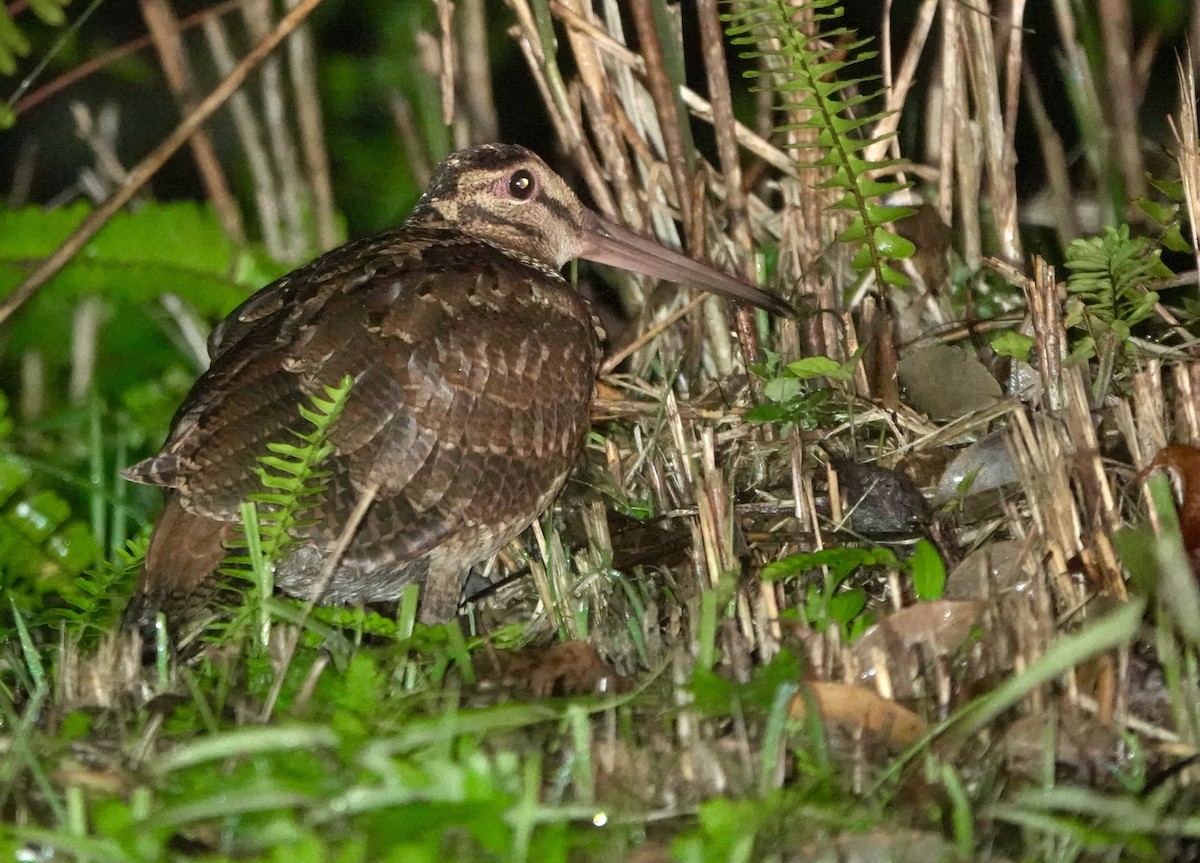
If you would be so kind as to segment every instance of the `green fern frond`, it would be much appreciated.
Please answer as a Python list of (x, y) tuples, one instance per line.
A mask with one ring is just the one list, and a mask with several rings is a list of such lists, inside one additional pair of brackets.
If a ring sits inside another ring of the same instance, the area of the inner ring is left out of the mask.
[(305, 515), (325, 489), (329, 473), (321, 467), (335, 450), (330, 435), (345, 407), (352, 385), (352, 379), (347, 375), (338, 386), (325, 386), (325, 397), (311, 396), (311, 407), (299, 405), (300, 417), (311, 427), (306, 431), (293, 429), (294, 442), (273, 442), (268, 444), (269, 453), (260, 456), (257, 472), (264, 491), (249, 496), (258, 511), (258, 524), (263, 556), (269, 562), (276, 560), (292, 539), (292, 532), (306, 524)]
[(78, 576), (88, 567), (96, 564), (100, 556), (99, 547), (88, 524), (73, 517), (70, 504), (54, 491), (36, 488), (33, 470), (25, 460), (14, 454), (0, 450), (0, 581), (14, 600), (31, 607), (48, 607), (53, 604), (47, 598), (53, 595), (61, 599), (80, 598)]
[(1187, 219), (1186, 197), (1182, 182), (1159, 178), (1147, 174), (1146, 181), (1161, 197), (1166, 203), (1146, 197), (1135, 200), (1134, 205), (1160, 228), (1160, 232), (1155, 244), (1173, 252), (1192, 253), (1191, 243), (1184, 237), (1181, 229)]
[[(6, 396), (0, 391), (0, 582), (11, 605), (28, 615), (37, 628), (65, 620), (101, 627), (111, 615), (111, 601), (116, 574), (102, 560), (102, 551), (89, 524), (75, 517), (71, 504), (55, 491), (41, 487), (31, 462), (14, 451), (8, 438), (13, 428)], [(8, 637), (4, 625), (0, 623), (0, 636)]]
[(1129, 337), (1131, 328), (1150, 317), (1159, 295), (1145, 286), (1174, 274), (1160, 261), (1161, 251), (1145, 238), (1131, 237), (1128, 225), (1117, 229), (1109, 227), (1102, 237), (1077, 239), (1069, 245), (1066, 256), (1066, 265), (1071, 271), (1067, 286), (1068, 293), (1080, 304), (1073, 310), (1076, 323), (1086, 324), (1089, 329), (1111, 330), (1123, 341)]
[(74, 591), (63, 596), (65, 603), (62, 607), (49, 609), (46, 616), (47, 622), (65, 621), (73, 631), (85, 637), (85, 643), (113, 629), (118, 617), (118, 597), (127, 596), (130, 587), (143, 563), (149, 540), (149, 533), (138, 538), (128, 540), (125, 546), (117, 550), (117, 559), (113, 561), (104, 560), (83, 570), (74, 580)]
[(326, 489), (329, 473), (323, 466), (335, 449), (330, 437), (346, 405), (354, 381), (348, 375), (336, 386), (324, 386), (324, 396), (311, 395), (309, 405), (299, 404), (298, 412), (306, 427), (290, 429), (293, 440), (267, 443), (268, 452), (259, 456), (257, 471), (262, 490), (251, 494), (241, 507), (241, 547), (225, 558), (221, 568), (223, 574), (252, 582), (256, 586), (233, 620), (218, 627), (220, 641), (233, 640), (252, 620), (257, 622), (258, 642), (266, 646), (272, 617), (270, 603), (274, 585), (274, 566), (295, 539), (295, 532), (311, 522), (306, 516)]
[[(904, 164), (902, 160), (867, 160), (860, 154), (874, 140), (861, 134), (879, 122), (885, 114), (856, 115), (855, 111), (879, 99), (882, 91), (862, 89), (878, 80), (879, 75), (853, 75), (846, 72), (877, 57), (877, 52), (868, 49), (871, 39), (857, 37), (854, 31), (839, 24), (844, 10), (833, 0), (815, 0), (800, 4), (785, 0), (734, 0), (731, 14), (724, 16), (729, 36), (735, 45), (755, 46), (740, 55), (747, 59), (767, 58), (781, 65), (769, 73), (777, 77), (776, 89), (788, 100), (779, 108), (808, 117), (803, 123), (780, 125), (779, 131), (815, 130), (815, 141), (794, 145), (820, 154), (806, 165), (830, 169), (833, 174), (818, 187), (844, 193), (829, 208), (853, 213), (850, 225), (837, 237), (840, 242), (859, 246), (851, 264), (861, 272), (873, 271), (880, 285), (906, 286), (910, 281), (891, 264), (914, 255), (916, 246), (885, 226), (915, 212), (912, 208), (885, 205), (879, 201), (908, 187), (899, 181), (873, 179)], [(797, 21), (805, 11), (811, 16), (814, 33), (806, 33)], [(778, 54), (759, 48), (772, 39), (779, 44)], [(832, 44), (847, 59), (830, 59)], [(749, 70), (748, 78), (762, 73)]]

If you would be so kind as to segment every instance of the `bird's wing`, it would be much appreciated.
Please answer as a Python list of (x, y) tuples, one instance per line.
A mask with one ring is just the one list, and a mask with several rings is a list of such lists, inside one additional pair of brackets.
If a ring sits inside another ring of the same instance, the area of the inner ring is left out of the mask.
[(306, 428), (297, 407), (349, 375), (354, 381), (344, 412), (330, 436), (337, 449), (327, 466), (331, 473), (326, 493), (315, 507), (307, 539), (318, 548), (331, 544), (365, 486), (379, 484), (376, 499), (356, 541), (356, 553), (404, 563), (450, 535), (509, 511), (526, 520), (535, 516), (547, 488), (556, 489), (582, 442), (598, 353), (587, 310), (573, 292), (511, 263), (485, 259), (448, 270), (433, 263), (420, 269), (377, 267), (368, 275), (338, 282), (338, 288), (278, 307), (222, 343), (212, 366), (190, 393), (159, 456), (131, 468), (130, 479), (176, 488), (185, 509), (210, 518), (234, 520), (241, 502), (261, 488), (256, 468), (271, 441), (289, 440), (293, 430)]

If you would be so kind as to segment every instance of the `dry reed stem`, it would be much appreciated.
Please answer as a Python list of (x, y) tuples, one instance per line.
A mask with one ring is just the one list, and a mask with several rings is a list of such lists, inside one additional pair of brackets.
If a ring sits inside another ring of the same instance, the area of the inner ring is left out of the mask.
[(684, 126), (677, 107), (677, 88), (668, 70), (663, 44), (664, 35), (669, 38), (675, 34), (660, 33), (656, 16), (656, 0), (631, 0), (630, 9), (640, 45), (646, 84), (654, 104), (674, 191), (691, 246), (696, 242), (692, 202), (687, 194), (689, 170), (694, 167), (695, 155), (691, 148), (690, 132), (685, 136)]
[(1043, 578), (1034, 585), (1035, 624), (1014, 626), (1018, 647), (1014, 671), (1019, 672), (1024, 658), (1033, 658), (1044, 651), (1056, 631), (1054, 610), (1072, 612), (1081, 606), (1086, 597), (1083, 587), (1073, 584), (1070, 563), (1082, 548), (1080, 518), (1072, 492), (1069, 468), (1071, 443), (1059, 425), (1048, 419), (1032, 424), (1022, 412), (1016, 412), (1007, 442), (1021, 472), (1025, 501), (1030, 513), (1032, 540), (1040, 550)]
[(1107, 126), (1114, 133), (1117, 159), (1125, 186), (1125, 193), (1131, 200), (1145, 195), (1145, 171), (1139, 134), (1138, 111), (1141, 102), (1131, 62), (1134, 52), (1132, 12), (1128, 0), (1099, 0), (1097, 10), (1103, 42), (1103, 51), (1107, 82), (1105, 103), (1111, 113), (1111, 121)]
[(1076, 503), (1084, 533), (1083, 537), (1085, 568), (1099, 590), (1104, 590), (1122, 602), (1128, 599), (1121, 567), (1111, 543), (1111, 535), (1121, 526), (1121, 519), (1103, 462), (1092, 413), (1089, 409), (1081, 371), (1076, 367), (1072, 367), (1065, 380), (1068, 390), (1067, 428), (1071, 443), (1074, 447), (1073, 474), (1080, 491)]
[(1166, 403), (1162, 386), (1162, 363), (1155, 359), (1148, 359), (1139, 364), (1132, 377), (1132, 416), (1135, 422), (1136, 440), (1130, 443), (1130, 449), (1133, 456), (1133, 466), (1140, 470), (1146, 466), (1157, 452), (1169, 442), (1168, 428), (1164, 411)]
[(555, 55), (557, 42), (550, 17), (543, 5), (539, 4), (537, 14), (530, 8), (528, 0), (507, 0), (517, 17), (519, 24), (519, 42), (539, 89), (543, 102), (550, 114), (559, 138), (580, 170), (593, 200), (600, 211), (609, 214), (616, 213), (616, 204), (609, 188), (603, 179), (596, 157), (586, 140), (579, 112), (573, 109), (568, 87), (562, 76)]
[(1022, 71), (1022, 80), (1027, 106), (1037, 134), (1043, 161), (1053, 199), (1055, 216), (1054, 225), (1061, 243), (1068, 244), (1079, 235), (1079, 230), (1073, 204), (1074, 196), (1072, 191), (1066, 153), (1062, 140), (1051, 120), (1042, 98), (1040, 88), (1032, 71), (1027, 68)]
[(1175, 441), (1192, 446), (1200, 446), (1200, 364), (1189, 362), (1172, 367), (1175, 389)]
[(458, 43), (459, 47), (461, 94), (462, 99), (459, 111), (465, 118), (470, 131), (469, 135), (471, 143), (483, 143), (498, 140), (499, 124), (496, 112), (488, 47), (488, 25), (485, 0), (459, 0), (461, 6), (459, 13)]
[(870, 163), (880, 161), (890, 152), (893, 158), (900, 158), (899, 143), (896, 135), (921, 57), (925, 50), (929, 34), (940, 0), (922, 0), (911, 29), (908, 42), (898, 70), (893, 73), (891, 42), (891, 17), (892, 1), (888, 0), (885, 6), (881, 39), (884, 97), (884, 115), (871, 132), (872, 142), (863, 150), (863, 158)]
[(438, 58), (437, 69), (440, 82), (442, 117), (443, 125), (453, 128), (456, 124), (456, 82), (457, 62), (453, 26), (453, 16), (455, 5), (451, 0), (434, 0), (439, 30), (438, 43)]
[(1011, 0), (1007, 3), (1008, 11), (1008, 22), (998, 21), (1000, 44), (1005, 46), (1003, 53), (1005, 58), (1004, 89), (1004, 119), (1007, 132), (1006, 141), (1006, 152), (1011, 160), (1009, 166), (1013, 174), (1014, 188), (1016, 162), (1015, 147), (1018, 107), (1024, 68), (1023, 64), (1024, 14), (1027, 0)]
[(1173, 118), (1168, 117), (1177, 148), (1176, 155), (1185, 197), (1193, 249), (1196, 256), (1197, 269), (1200, 269), (1200, 145), (1197, 137), (1200, 133), (1200, 123), (1197, 118), (1196, 99), (1196, 80), (1193, 64), (1178, 61), (1177, 67), (1180, 95), (1180, 113), (1177, 125)]
[(0, 324), (5, 321), (40, 288), (54, 277), (149, 180), (168, 159), (213, 115), (247, 78), (253, 69), (281, 43), (319, 4), (320, 0), (302, 0), (297, 6), (281, 19), (269, 35), (256, 44), (233, 71), (223, 79), (181, 124), (131, 171), (125, 184), (87, 216), (63, 243), (8, 295), (0, 306)]
[(1037, 354), (1037, 365), (1043, 388), (1042, 403), (1051, 414), (1056, 413), (1066, 407), (1067, 399), (1063, 385), (1063, 360), (1067, 355), (1067, 342), (1062, 322), (1062, 295), (1055, 278), (1054, 270), (1038, 256), (1033, 263), (1034, 276), (1024, 283)]
[[(551, 0), (550, 9), (565, 26), (575, 29), (588, 36), (599, 49), (640, 75), (645, 75), (645, 64), (643, 58), (612, 38), (610, 34), (564, 5), (561, 0)], [(739, 145), (785, 175), (797, 177), (794, 160), (764, 137), (739, 122), (735, 122), (733, 128)], [(710, 124), (714, 122), (714, 112), (712, 103), (688, 87), (681, 85), (678, 89), (680, 97), (692, 116)]]
[[(308, 25), (301, 25), (287, 42), (289, 74), (295, 99), (296, 113), (306, 177), (312, 193), (317, 246), (320, 251), (326, 251), (337, 245), (341, 239), (334, 204), (328, 156), (324, 138), (324, 126), (317, 80), (315, 53)], [(286, 0), (286, 9), (294, 8), (300, 0)]]
[(405, 164), (417, 186), (423, 189), (427, 187), (432, 176), (433, 166), (430, 155), (426, 150), (424, 139), (418, 127), (411, 105), (406, 97), (398, 90), (392, 90), (389, 96), (389, 106), (397, 136), (399, 140)]
[[(752, 240), (749, 222), (747, 197), (744, 190), (736, 137), (730, 85), (727, 71), (723, 37), (716, 0), (698, 0), (697, 7), (700, 23), (704, 63), (714, 114), (713, 126), (716, 136), (721, 172), (725, 181), (728, 220), (741, 275), (752, 282), (755, 278)], [(748, 367), (761, 361), (763, 355), (758, 340), (755, 311), (747, 306), (739, 306), (735, 312), (736, 327), (744, 363)], [(761, 400), (761, 381), (751, 378), (756, 400)]]
[[(169, 87), (185, 115), (195, 108), (194, 80), (182, 36), (182, 30), (167, 0), (140, 0), (142, 14), (159, 57), (160, 64)], [(189, 141), (206, 193), (223, 231), (230, 239), (239, 244), (245, 240), (240, 211), (231, 193), (211, 139), (203, 128), (196, 130)]]
[[(264, 134), (248, 94), (242, 90), (232, 94), (229, 100), (229, 107), (236, 135), (247, 160), (262, 240), (268, 250), (279, 250), (283, 248), (276, 176), (268, 153), (263, 143)], [(223, 21), (215, 18), (204, 21), (204, 31), (215, 66), (219, 74), (227, 76), (237, 63)]]
[[(279, 181), (276, 190), (281, 217), (281, 247), (270, 251), (277, 260), (292, 264), (300, 263), (307, 255), (312, 244), (309, 238), (304, 213), (309, 187), (302, 177), (297, 151), (288, 117), (288, 98), (286, 94), (282, 64), (276, 55), (265, 56), (259, 71), (263, 118), (266, 128), (266, 143)], [(271, 3), (267, 0), (253, 0), (242, 7), (243, 16), (253, 39), (263, 39), (270, 31), (272, 24)]]
[[(942, 17), (941, 36), (938, 55), (939, 81), (936, 103), (937, 113), (928, 126), (937, 132), (936, 137), (931, 136), (936, 149), (926, 157), (937, 165), (938, 191), (935, 205), (943, 224), (954, 225), (955, 156), (957, 131), (960, 125), (957, 116), (961, 108), (961, 80), (957, 72), (960, 47), (958, 40), (958, 3), (954, 0), (941, 0)], [(974, 260), (968, 255), (968, 264)]]
[[(975, 119), (979, 126), (984, 152), (989, 195), (988, 200), (993, 215), (1000, 252), (1005, 259), (1015, 264), (1022, 260), (1019, 232), (1015, 171), (1016, 155), (1010, 143), (1011, 133), (1008, 127), (1016, 121), (1015, 117), (1005, 118), (1000, 99), (1000, 87), (990, 15), (984, 14), (989, 7), (985, 3), (979, 7), (966, 7), (962, 18), (964, 51), (972, 100), (976, 108)], [(1014, 58), (1008, 63), (1012, 70), (1019, 68), (1019, 59)], [(1020, 40), (1011, 39), (1009, 48), (1019, 50)]]
[[(699, 179), (708, 175), (701, 169), (695, 182), (662, 195), (662, 186), (653, 180), (670, 172), (677, 187), (682, 178), (678, 166), (691, 161), (690, 135), (680, 121), (681, 111), (676, 94), (679, 87), (670, 83), (669, 58), (664, 47), (677, 41), (648, 6), (635, 22), (644, 30), (648, 28), (662, 52), (654, 58), (657, 68), (648, 74), (652, 89), (649, 99), (629, 75), (632, 54), (621, 44), (620, 17), (614, 6), (601, 24), (577, 9), (557, 3), (549, 7), (555, 15), (570, 21), (571, 46), (577, 53), (581, 44), (594, 54), (579, 62), (581, 77), (580, 96), (594, 127), (599, 110), (613, 118), (622, 142), (635, 156), (635, 166), (643, 193), (634, 192), (632, 175), (622, 169), (613, 173), (610, 158), (616, 144), (606, 132), (594, 129), (596, 140), (611, 174), (609, 183), (624, 208), (629, 201), (636, 198), (663, 241), (672, 246), (676, 243), (674, 222), (669, 211), (664, 210), (665, 199), (675, 198), (688, 230), (689, 244), (694, 253), (703, 251), (705, 237), (701, 215), (707, 211), (706, 189)], [(713, 301), (703, 305), (703, 318), (707, 331), (705, 356), (715, 374), (726, 375), (733, 370), (725, 305)], [(759, 355), (752, 312), (740, 315), (739, 341), (750, 360)], [(647, 351), (634, 362), (639, 367), (647, 367), (653, 356)], [(641, 302), (636, 295), (626, 297), (626, 306), (636, 308)], [(733, 186), (728, 181), (722, 185), (727, 199)], [(616, 60), (618, 65), (605, 65), (597, 60)], [(647, 69), (644, 59), (639, 58), (641, 70)], [(657, 150), (667, 161), (653, 155)], [(599, 87), (605, 92), (592, 92)]]
[[(617, 211), (605, 212), (605, 216), (619, 216), (623, 223), (637, 229), (643, 228), (645, 223), (641, 206), (635, 193), (631, 167), (615, 131), (620, 128), (613, 93), (598, 49), (578, 32), (568, 29), (567, 36), (580, 76), (583, 103), (600, 160), (608, 174), (608, 184), (615, 194)], [(590, 5), (578, 0), (574, 0), (573, 11), (588, 20), (592, 15)]]

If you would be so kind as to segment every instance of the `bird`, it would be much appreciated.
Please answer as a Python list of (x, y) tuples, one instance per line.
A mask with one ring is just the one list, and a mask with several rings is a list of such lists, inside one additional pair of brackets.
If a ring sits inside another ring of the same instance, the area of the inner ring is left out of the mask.
[(793, 309), (774, 295), (661, 245), (594, 213), (534, 152), (513, 144), (485, 144), (452, 153), (437, 167), (424, 193), (400, 227), (332, 249), (254, 293), (213, 329), (209, 342), (210, 364), (181, 402), (160, 452), (123, 472), (127, 480), (162, 488), (164, 499), (122, 627), (146, 631), (162, 613), (175, 633), (204, 609), (216, 594), (220, 562), (241, 539), (239, 506), (262, 488), (257, 466), (271, 443), (294, 441), (299, 407), (349, 376), (351, 382), (343, 411), (328, 434), (332, 452), (322, 466), (327, 477), (275, 566), (275, 586), (286, 594), (331, 605), (396, 600), (410, 583), (422, 584), (418, 620), (438, 624), (454, 617), (469, 569), (504, 547), (553, 502), (583, 448), (601, 352), (601, 333), (590, 306), (560, 273), (568, 262), (581, 258), (713, 292), (787, 316)]

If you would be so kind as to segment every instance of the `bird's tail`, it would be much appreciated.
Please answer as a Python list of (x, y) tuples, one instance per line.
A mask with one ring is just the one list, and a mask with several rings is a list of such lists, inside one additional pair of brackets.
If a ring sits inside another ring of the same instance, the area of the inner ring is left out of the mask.
[(121, 629), (140, 631), (149, 639), (159, 612), (163, 613), (175, 637), (192, 622), (201, 616), (217, 592), (216, 572), (225, 554), (225, 543), (234, 527), (233, 523), (218, 521), (193, 514), (184, 509), (176, 493), (169, 491), (165, 493), (165, 506), (156, 523), (136, 589), (122, 617)]

